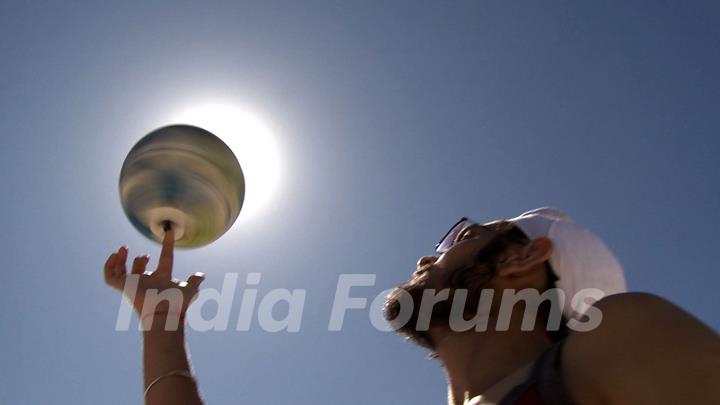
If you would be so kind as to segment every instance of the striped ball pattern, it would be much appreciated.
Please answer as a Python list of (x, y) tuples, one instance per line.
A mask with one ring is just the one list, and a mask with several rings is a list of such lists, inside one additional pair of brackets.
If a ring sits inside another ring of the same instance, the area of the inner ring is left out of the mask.
[(162, 240), (165, 226), (171, 225), (175, 233), (176, 246), (180, 248), (193, 248), (206, 245), (218, 239), (233, 225), (241, 210), (245, 193), (245, 181), (241, 167), (232, 151), (222, 140), (204, 129), (189, 125), (170, 125), (155, 130), (141, 139), (130, 151), (122, 166), (119, 183), (120, 199), (126, 215), (135, 228), (149, 238), (158, 242)]

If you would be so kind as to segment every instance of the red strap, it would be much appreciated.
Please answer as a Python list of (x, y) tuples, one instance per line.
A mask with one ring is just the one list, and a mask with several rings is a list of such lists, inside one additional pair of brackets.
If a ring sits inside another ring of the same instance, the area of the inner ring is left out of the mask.
[(537, 385), (533, 384), (529, 389), (525, 391), (515, 404), (518, 405), (544, 405)]

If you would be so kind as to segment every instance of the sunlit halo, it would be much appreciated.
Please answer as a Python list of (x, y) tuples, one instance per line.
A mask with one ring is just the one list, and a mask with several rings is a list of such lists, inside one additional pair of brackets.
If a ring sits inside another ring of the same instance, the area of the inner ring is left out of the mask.
[(243, 170), (246, 184), (246, 190), (244, 203), (238, 221), (254, 216), (269, 202), (279, 183), (280, 165), (279, 155), (273, 135), (266, 125), (258, 119), (242, 109), (228, 105), (217, 104), (200, 106), (182, 110), (171, 118), (173, 123), (194, 125), (207, 130), (219, 137), (230, 147), (236, 156)]

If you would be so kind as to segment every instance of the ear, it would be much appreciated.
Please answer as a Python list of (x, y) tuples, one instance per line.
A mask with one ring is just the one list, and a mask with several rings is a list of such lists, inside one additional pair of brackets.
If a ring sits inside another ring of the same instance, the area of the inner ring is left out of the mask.
[(536, 268), (542, 263), (550, 259), (553, 252), (553, 242), (548, 238), (542, 237), (533, 240), (522, 249), (510, 257), (505, 263), (500, 265), (499, 272), (499, 276), (503, 277), (510, 276), (519, 276), (524, 275)]

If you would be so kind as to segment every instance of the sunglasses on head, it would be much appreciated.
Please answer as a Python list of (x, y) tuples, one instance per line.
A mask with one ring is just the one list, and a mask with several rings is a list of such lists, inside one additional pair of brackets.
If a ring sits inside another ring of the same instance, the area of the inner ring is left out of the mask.
[(437, 253), (444, 253), (450, 249), (457, 241), (458, 237), (469, 227), (478, 223), (467, 218), (468, 217), (463, 217), (453, 225), (441, 240), (437, 243), (435, 248)]
[(466, 217), (463, 217), (453, 225), (441, 240), (435, 246), (436, 252), (441, 254), (446, 252), (458, 242), (464, 231), (473, 226), (478, 225), (488, 228), (494, 231), (503, 234), (508, 241), (513, 241), (525, 244), (528, 240), (527, 236), (518, 228), (510, 224), (498, 221), (494, 223), (482, 225)]

